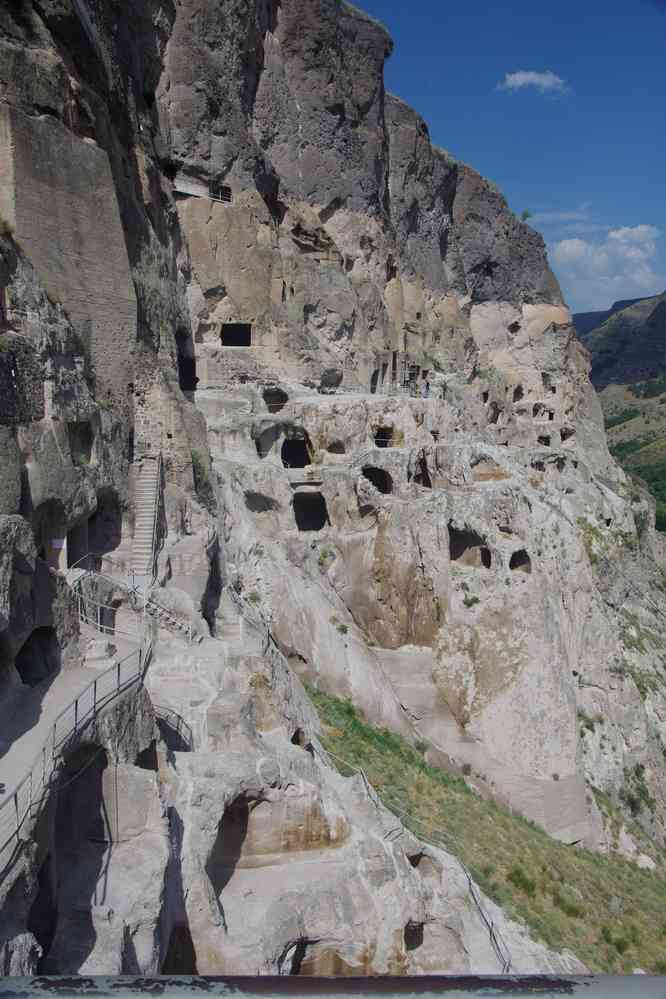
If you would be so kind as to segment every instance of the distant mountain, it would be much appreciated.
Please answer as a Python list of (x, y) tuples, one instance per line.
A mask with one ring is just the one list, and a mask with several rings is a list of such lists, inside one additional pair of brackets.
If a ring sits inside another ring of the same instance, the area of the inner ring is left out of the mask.
[[(648, 298), (617, 302), (606, 312), (576, 314), (573, 318), (579, 336), (592, 354), (592, 381), (596, 388), (602, 389), (611, 384), (626, 385), (658, 378), (666, 372), (666, 293)], [(595, 325), (590, 325), (593, 315), (597, 320)]]
[(614, 314), (624, 309), (641, 301), (648, 301), (649, 299), (638, 299), (618, 300), (608, 310), (577, 313), (573, 315), (573, 321), (579, 338), (585, 343), (589, 334), (595, 329), (601, 325)]

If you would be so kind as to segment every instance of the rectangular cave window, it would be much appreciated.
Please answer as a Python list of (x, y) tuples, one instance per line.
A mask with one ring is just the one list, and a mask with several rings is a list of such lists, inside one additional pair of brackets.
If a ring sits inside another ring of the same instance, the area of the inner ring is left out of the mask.
[(242, 323), (234, 322), (222, 324), (220, 339), (222, 346), (231, 347), (248, 347), (252, 346), (252, 326), (248, 323)]
[(232, 192), (230, 187), (226, 185), (217, 185), (211, 184), (210, 189), (210, 197), (214, 200), (230, 204), (232, 201)]

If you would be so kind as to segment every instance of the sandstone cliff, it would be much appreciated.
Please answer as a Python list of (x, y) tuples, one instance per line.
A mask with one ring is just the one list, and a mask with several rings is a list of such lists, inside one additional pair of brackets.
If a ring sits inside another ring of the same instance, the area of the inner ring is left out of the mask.
[[(67, 745), (0, 887), (0, 955), (4, 972), (383, 973), (502, 970), (503, 963), (455, 859), (402, 829), (359, 778), (342, 778), (321, 754), (319, 722), (300, 680), (354, 701), (366, 718), (423, 745), (432, 764), (475, 777), (475, 789), (533, 820), (563, 842), (640, 854), (626, 832), (619, 838), (594, 797), (603, 791), (628, 821), (636, 818), (658, 854), (666, 819), (663, 593), (654, 547), (654, 508), (647, 494), (630, 484), (608, 453), (586, 352), (577, 340), (540, 237), (515, 217), (494, 185), (432, 143), (420, 116), (383, 88), (383, 65), (393, 46), (383, 26), (341, 0), (185, 0), (177, 5), (42, 0), (0, 11), (0, 166), (3, 409), (0, 529), (7, 540), (0, 568), (0, 708), (19, 719), (2, 755), (15, 761), (40, 703), (43, 717), (130, 645), (140, 621), (152, 621), (152, 661), (144, 679)], [(485, 900), (519, 970), (576, 970), (576, 958), (549, 951)]]

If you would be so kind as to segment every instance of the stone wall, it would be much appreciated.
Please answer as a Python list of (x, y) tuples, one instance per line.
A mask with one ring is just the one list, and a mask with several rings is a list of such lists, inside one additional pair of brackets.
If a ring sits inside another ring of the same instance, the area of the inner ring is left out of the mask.
[(51, 300), (61, 303), (89, 353), (99, 396), (122, 416), (129, 411), (128, 384), (132, 381), (130, 350), (136, 338), (137, 313), (136, 300), (108, 157), (93, 141), (79, 138), (53, 117), (28, 117), (7, 106), (0, 111), (1, 155), (11, 160), (0, 173), (0, 210), (14, 228), (14, 237), (30, 259)]
[(14, 426), (44, 419), (44, 392), (41, 363), (33, 345), (24, 338), (10, 333), (0, 335), (0, 424), (7, 426)]

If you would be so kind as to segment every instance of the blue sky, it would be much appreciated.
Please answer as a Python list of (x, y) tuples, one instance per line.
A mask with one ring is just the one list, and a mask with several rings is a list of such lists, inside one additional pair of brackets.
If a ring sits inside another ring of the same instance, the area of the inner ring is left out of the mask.
[(439, 0), (356, 0), (359, 5), (387, 25), (396, 47), (386, 66), (386, 87), (416, 108), (428, 122), (433, 140), (496, 182), (515, 211), (531, 210), (530, 224), (542, 232), (548, 244), (550, 262), (574, 311), (606, 308), (616, 299), (660, 293), (666, 289), (666, 0), (559, 0), (555, 5), (525, 0), (504, 4), (450, 3)]

